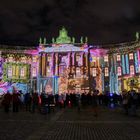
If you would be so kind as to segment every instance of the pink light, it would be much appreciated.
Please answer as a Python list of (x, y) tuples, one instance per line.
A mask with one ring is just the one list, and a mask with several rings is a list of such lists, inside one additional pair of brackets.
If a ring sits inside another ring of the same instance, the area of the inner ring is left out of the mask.
[(39, 51), (37, 50), (25, 50), (25, 52), (26, 54), (37, 55)]
[(90, 53), (95, 56), (98, 57), (105, 56), (107, 54), (108, 50), (104, 49), (90, 49)]
[(137, 50), (138, 60), (139, 65), (140, 63), (140, 50)]

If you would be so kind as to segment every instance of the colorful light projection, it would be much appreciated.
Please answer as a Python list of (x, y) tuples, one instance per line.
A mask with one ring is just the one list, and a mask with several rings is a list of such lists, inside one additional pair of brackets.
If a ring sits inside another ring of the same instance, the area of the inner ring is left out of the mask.
[(0, 53), (0, 79), (2, 79), (2, 61), (1, 50)]
[(40, 52), (37, 50), (25, 50), (24, 53), (27, 54), (36, 55)]
[(67, 84), (68, 86), (67, 82), (68, 84), (68, 79), (63, 77), (61, 77), (58, 79), (59, 93), (67, 93)]
[(140, 74), (140, 49), (137, 50), (138, 62), (139, 72)]
[(91, 49), (90, 50), (90, 54), (96, 57), (101, 57), (105, 56), (108, 52), (108, 50), (106, 49), (98, 49), (100, 48), (94, 49), (95, 48)]
[(1, 80), (0, 85), (0, 95), (1, 95), (7, 92), (7, 90), (9, 87), (8, 82), (2, 82)]
[(65, 52), (79, 52), (84, 51), (84, 48), (80, 47), (82, 48), (78, 47), (77, 47), (72, 44), (60, 44), (62, 45), (58, 45), (58, 47), (54, 47), (50, 46), (51, 47), (44, 47), (46, 48), (42, 47), (39, 47), (39, 52), (48, 52), (46, 53), (53, 52), (62, 52), (60, 53)]
[(18, 92), (18, 91), (22, 91), (23, 94), (26, 94), (28, 91), (28, 85), (27, 84), (19, 83), (15, 83), (11, 84), (11, 85), (8, 89), (9, 92), (11, 93), (15, 91)]
[(44, 87), (44, 92), (50, 94), (54, 93), (53, 92), (53, 78), (49, 78), (45, 80), (44, 78), (44, 84), (43, 82), (44, 86), (43, 89)]
[(30, 75), (29, 69), (30, 71), (30, 65), (28, 64), (22, 63), (18, 63), (6, 62), (8, 63), (4, 63), (3, 68), (3, 79), (6, 83), (6, 81), (19, 82), (25, 83), (28, 82), (29, 78), (29, 73)]

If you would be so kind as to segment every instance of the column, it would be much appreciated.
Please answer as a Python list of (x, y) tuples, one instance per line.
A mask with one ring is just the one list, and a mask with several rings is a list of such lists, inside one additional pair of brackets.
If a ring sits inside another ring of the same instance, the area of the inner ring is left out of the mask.
[(58, 75), (58, 53), (56, 53), (55, 56), (55, 75)]

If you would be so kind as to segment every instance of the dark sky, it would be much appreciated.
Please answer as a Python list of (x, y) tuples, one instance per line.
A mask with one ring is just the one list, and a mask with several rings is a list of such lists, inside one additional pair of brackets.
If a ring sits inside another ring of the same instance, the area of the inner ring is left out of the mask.
[(64, 25), (68, 30), (70, 36), (76, 36), (76, 42), (79, 42), (79, 38), (82, 36), (89, 36), (89, 42), (93, 44), (97, 44), (116, 43), (135, 40), (135, 32), (138, 31), (140, 32), (140, 0), (79, 0), (21, 0), (1, 0), (0, 3), (0, 44), (5, 44), (28, 45), (33, 45), (38, 44), (39, 36), (46, 37), (48, 42), (50, 42), (52, 37), (57, 37), (59, 29)]

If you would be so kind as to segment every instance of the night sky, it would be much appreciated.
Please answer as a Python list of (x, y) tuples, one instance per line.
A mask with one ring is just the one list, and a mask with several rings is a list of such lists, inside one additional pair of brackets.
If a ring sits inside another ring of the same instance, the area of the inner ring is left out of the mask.
[(80, 36), (88, 36), (90, 43), (95, 44), (105, 44), (116, 43), (135, 40), (135, 32), (138, 31), (140, 32), (140, 1), (138, 0), (77, 0), (19, 0), (1, 0), (0, 3), (0, 44), (29, 45), (37, 45), (38, 43), (39, 37), (46, 37), (49, 44), (52, 37), (57, 37), (59, 29), (64, 25), (68, 30), (70, 36), (74, 36), (76, 38), (76, 42), (80, 42)]

